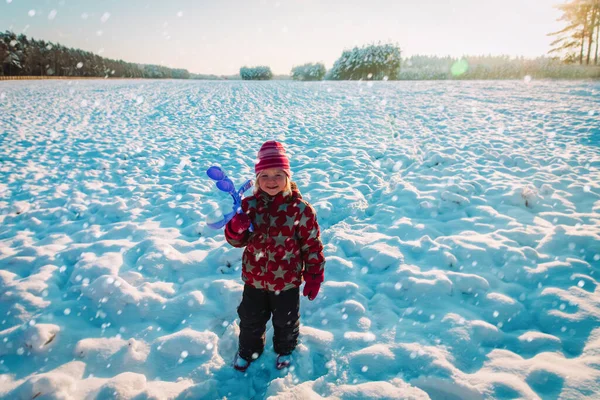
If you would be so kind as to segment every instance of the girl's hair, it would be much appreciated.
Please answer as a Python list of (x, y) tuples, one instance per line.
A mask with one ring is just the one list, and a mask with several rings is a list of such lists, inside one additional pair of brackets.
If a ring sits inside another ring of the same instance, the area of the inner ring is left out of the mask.
[[(290, 177), (285, 174), (286, 178), (286, 182), (285, 186), (283, 190), (283, 193), (287, 193), (292, 191), (291, 182), (292, 184)], [(259, 183), (259, 179), (262, 174), (262, 172), (261, 172), (256, 175), (255, 185), (254, 186), (253, 193), (256, 195), (260, 189)]]

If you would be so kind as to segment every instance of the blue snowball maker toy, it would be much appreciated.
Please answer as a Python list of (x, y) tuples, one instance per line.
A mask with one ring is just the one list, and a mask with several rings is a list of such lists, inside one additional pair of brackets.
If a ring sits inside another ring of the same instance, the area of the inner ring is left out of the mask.
[[(206, 172), (209, 177), (216, 182), (216, 185), (219, 190), (230, 194), (233, 199), (233, 204), (232, 211), (224, 215), (222, 220), (206, 224), (210, 227), (216, 229), (221, 229), (233, 218), (236, 213), (241, 213), (243, 212), (241, 207), (243, 194), (254, 185), (251, 180), (247, 180), (238, 190), (235, 189), (235, 185), (232, 181), (219, 166), (211, 166)], [(250, 230), (252, 233), (253, 227), (251, 224)]]

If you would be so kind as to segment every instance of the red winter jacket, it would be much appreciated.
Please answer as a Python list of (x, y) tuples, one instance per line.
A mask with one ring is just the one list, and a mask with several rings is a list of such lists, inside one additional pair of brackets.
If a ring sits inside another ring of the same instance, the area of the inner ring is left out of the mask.
[(311, 205), (302, 198), (295, 184), (292, 182), (292, 191), (271, 196), (261, 190), (254, 195), (244, 199), (242, 203), (242, 209), (249, 216), (255, 232), (247, 231), (239, 235), (233, 232), (228, 224), (225, 229), (226, 240), (234, 247), (245, 247), (242, 259), (242, 280), (256, 288), (272, 291), (281, 291), (300, 286), (304, 275), (306, 281), (322, 282), (324, 277), (324, 266), (325, 262), (319, 228), (315, 212)]

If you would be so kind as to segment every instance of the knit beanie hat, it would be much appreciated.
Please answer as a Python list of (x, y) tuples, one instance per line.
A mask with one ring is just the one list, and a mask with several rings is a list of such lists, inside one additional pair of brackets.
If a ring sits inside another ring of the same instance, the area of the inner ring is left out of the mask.
[(282, 144), (276, 141), (266, 141), (261, 147), (258, 153), (257, 162), (255, 165), (255, 174), (258, 175), (261, 171), (274, 168), (283, 170), (289, 178), (291, 175), (291, 171), (288, 157)]

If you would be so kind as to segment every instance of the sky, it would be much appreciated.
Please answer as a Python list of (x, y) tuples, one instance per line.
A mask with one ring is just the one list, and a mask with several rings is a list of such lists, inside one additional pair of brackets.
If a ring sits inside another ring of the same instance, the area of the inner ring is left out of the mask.
[(180, 1), (118, 0), (0, 0), (0, 30), (7, 30), (93, 52), (106, 57), (133, 62), (159, 64), (188, 70), (195, 73), (219, 74), (236, 74), (241, 66), (268, 65), (275, 74), (289, 74), (292, 67), (311, 62), (322, 62), (329, 69), (345, 49), (381, 41), (399, 44), (404, 56), (418, 54), (450, 56), (489, 54), (534, 57), (546, 54), (552, 39), (546, 34), (562, 27), (556, 20), (561, 14), (554, 6), (562, 0), (506, 0), (502, 2), (483, 0), (459, 0), (444, 2), (438, 0), (372, 1), (356, 0), (260, 0)]

